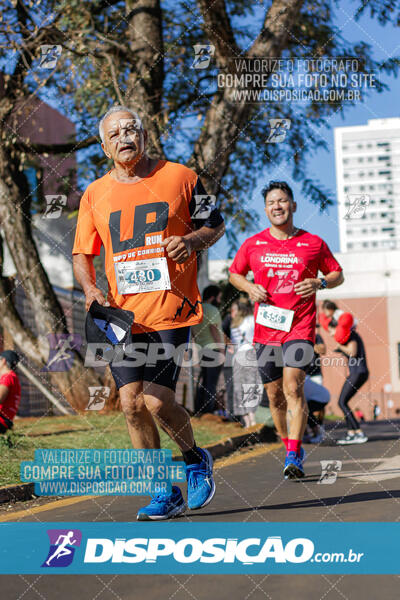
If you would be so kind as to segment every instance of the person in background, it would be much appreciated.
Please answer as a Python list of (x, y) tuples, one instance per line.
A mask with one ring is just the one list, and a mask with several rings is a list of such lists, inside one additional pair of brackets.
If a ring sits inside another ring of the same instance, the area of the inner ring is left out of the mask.
[(322, 385), (323, 379), (320, 361), (320, 356), (326, 354), (326, 346), (322, 337), (319, 332), (320, 326), (319, 324), (316, 324), (316, 335), (314, 347), (314, 355), (312, 361), (309, 366), (307, 371), (307, 375), (317, 384)]
[(344, 338), (346, 340), (351, 331), (356, 329), (358, 321), (351, 313), (343, 311), (333, 302), (329, 300), (324, 300), (321, 305), (319, 315), (319, 320), (322, 327), (328, 332), (330, 327), (335, 329), (334, 337), (337, 342), (341, 343)]
[(233, 421), (235, 420), (233, 398), (234, 394), (233, 381), (233, 369), (232, 365), (234, 353), (234, 347), (231, 338), (231, 323), (238, 313), (239, 302), (235, 300), (232, 303), (229, 311), (224, 318), (222, 322), (222, 329), (225, 337), (226, 349), (226, 356), (223, 368), (226, 390), (226, 398), (225, 415), (227, 419)]
[(365, 417), (363, 412), (358, 408), (356, 408), (354, 412), (355, 415), (358, 420), (362, 422), (365, 422)]
[(235, 347), (235, 352), (233, 360), (234, 413), (236, 417), (240, 417), (242, 424), (245, 428), (250, 427), (256, 424), (255, 415), (257, 408), (261, 401), (263, 389), (262, 381), (258, 369), (256, 352), (253, 346), (254, 326), (253, 306), (250, 302), (239, 301), (237, 313), (231, 323), (231, 339)]
[[(348, 363), (348, 367), (349, 373), (343, 385), (339, 398), (339, 406), (343, 412), (348, 430), (347, 435), (336, 442), (340, 445), (359, 444), (367, 442), (368, 438), (361, 429), (358, 421), (349, 406), (350, 401), (365, 383), (369, 377), (369, 372), (367, 364), (365, 348), (363, 341), (359, 334), (353, 328), (346, 334), (346, 338), (340, 337), (341, 341), (334, 351), (344, 355)], [(330, 326), (329, 333), (337, 340), (337, 328)]]
[(15, 371), (19, 358), (17, 353), (11, 350), (5, 350), (0, 355), (0, 433), (4, 433), (13, 427), (13, 420), (17, 413), (21, 398), (21, 388), (18, 376)]
[(317, 444), (323, 441), (325, 437), (325, 431), (323, 426), (323, 422), (326, 406), (330, 400), (330, 393), (328, 389), (314, 380), (312, 376), (306, 375), (304, 386), (304, 393), (308, 408), (308, 416), (306, 432), (302, 442), (307, 443)]
[[(203, 303), (203, 322), (192, 327), (192, 334), (196, 343), (203, 350), (215, 344), (224, 344), (224, 335), (222, 329), (222, 321), (219, 308), (222, 298), (222, 291), (217, 285), (209, 285), (204, 289), (202, 297)], [(206, 365), (207, 356), (203, 353), (201, 360), (201, 368), (195, 400), (195, 416), (207, 413), (213, 413), (216, 405), (216, 392), (218, 380), (222, 369), (222, 364), (211, 366)]]

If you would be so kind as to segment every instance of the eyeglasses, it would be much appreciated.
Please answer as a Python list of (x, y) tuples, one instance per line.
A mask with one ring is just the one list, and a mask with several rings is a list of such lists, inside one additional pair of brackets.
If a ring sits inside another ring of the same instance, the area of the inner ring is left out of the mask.
[(114, 141), (119, 138), (122, 137), (122, 138), (128, 135), (134, 135), (139, 136), (142, 131), (143, 133), (143, 128), (138, 128), (132, 125), (131, 126), (127, 126), (122, 128), (118, 131), (112, 131), (109, 135), (109, 139)]

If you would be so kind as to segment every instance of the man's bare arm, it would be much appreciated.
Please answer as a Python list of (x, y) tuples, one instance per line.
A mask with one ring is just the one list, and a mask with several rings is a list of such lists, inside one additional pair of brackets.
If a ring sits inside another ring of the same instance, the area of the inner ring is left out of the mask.
[(220, 344), (224, 343), (223, 334), (216, 325), (212, 324), (209, 325), (210, 329), (210, 332), (213, 338), (215, 343)]
[(225, 227), (224, 223), (222, 223), (215, 228), (211, 228), (204, 226), (197, 230), (183, 236), (171, 236), (165, 239), (161, 245), (165, 247), (169, 258), (178, 263), (183, 263), (188, 259), (192, 251), (199, 251), (210, 247), (214, 244), (221, 238), (225, 231)]
[[(319, 290), (321, 283), (321, 278), (308, 278), (294, 285), (294, 289), (297, 294), (304, 298), (309, 297), (316, 293), (317, 290)], [(344, 277), (342, 271), (333, 271), (324, 276), (327, 283), (326, 288), (331, 289), (336, 287), (340, 285), (344, 282)]]
[(233, 273), (231, 273), (229, 279), (230, 283), (239, 290), (247, 293), (250, 298), (253, 302), (265, 302), (267, 298), (267, 293), (265, 289), (262, 285), (253, 283), (246, 279), (244, 275)]
[(89, 310), (91, 304), (95, 299), (100, 305), (109, 306), (109, 304), (105, 299), (103, 293), (96, 286), (96, 275), (93, 263), (93, 255), (77, 254), (73, 256), (73, 268), (75, 277), (82, 288), (86, 298), (86, 310)]
[(185, 240), (189, 241), (192, 250), (199, 251), (210, 247), (216, 243), (225, 233), (225, 225), (223, 221), (221, 224), (214, 228), (204, 226), (184, 236)]
[(320, 355), (322, 355), (326, 354), (326, 347), (325, 343), (321, 343), (319, 344), (315, 344), (314, 347), (314, 351)]
[(325, 278), (327, 282), (327, 288), (330, 289), (334, 288), (340, 285), (344, 282), (344, 278), (343, 273), (342, 271), (332, 271), (325, 276)]

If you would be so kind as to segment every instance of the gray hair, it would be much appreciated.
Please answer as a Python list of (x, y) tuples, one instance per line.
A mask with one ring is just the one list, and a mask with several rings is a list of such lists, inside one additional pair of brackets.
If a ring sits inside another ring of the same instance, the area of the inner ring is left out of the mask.
[(99, 134), (102, 142), (104, 143), (104, 123), (107, 117), (114, 113), (121, 112), (126, 112), (132, 115), (133, 118), (137, 121), (141, 128), (143, 128), (141, 120), (137, 112), (125, 106), (119, 105), (114, 105), (108, 110), (102, 118), (99, 123)]

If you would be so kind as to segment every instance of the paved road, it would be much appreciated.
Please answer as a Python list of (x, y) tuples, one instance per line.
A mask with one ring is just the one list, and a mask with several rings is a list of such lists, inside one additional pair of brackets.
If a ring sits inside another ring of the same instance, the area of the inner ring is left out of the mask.
[[(237, 456), (219, 461), (216, 472), (217, 493), (212, 503), (202, 511), (190, 512), (182, 518), (192, 522), (227, 521), (251, 522), (286, 521), (394, 521), (400, 519), (400, 444), (399, 439), (400, 421), (390, 423), (375, 423), (364, 426), (370, 441), (364, 445), (341, 447), (333, 445), (333, 439), (343, 434), (343, 430), (331, 430), (328, 442), (321, 446), (305, 446), (308, 453), (306, 476), (302, 481), (284, 481), (282, 477), (282, 447), (260, 447)], [(111, 600), (141, 598), (145, 596), (149, 600), (201, 600), (211, 598), (228, 598), (232, 600), (280, 600), (286, 597), (311, 600), (355, 600), (390, 599), (399, 597), (400, 578), (396, 576), (323, 576), (319, 575), (297, 576), (270, 575), (204, 576), (77, 576), (51, 576), (0, 576), (1, 595), (8, 600), (49, 600), (54, 598), (55, 585), (59, 600), (82, 599)], [(74, 504), (52, 503), (39, 512), (15, 513), (13, 521), (132, 521), (141, 502), (141, 498), (106, 497), (82, 501)]]

